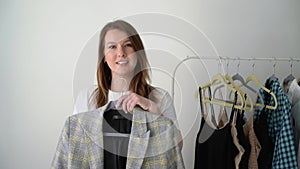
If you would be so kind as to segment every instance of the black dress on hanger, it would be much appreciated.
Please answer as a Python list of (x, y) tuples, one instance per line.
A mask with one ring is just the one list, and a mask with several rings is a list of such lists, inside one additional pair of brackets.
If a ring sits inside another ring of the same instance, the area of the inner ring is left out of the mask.
[[(264, 107), (257, 118), (254, 123), (254, 130), (258, 140), (260, 142), (261, 148), (258, 158), (258, 165), (259, 169), (270, 169), (272, 168), (272, 164), (274, 148), (274, 144), (270, 136), (269, 137), (268, 127), (267, 116), (267, 112), (266, 107)], [(264, 99), (265, 105), (267, 105), (269, 104), (270, 96)], [(272, 82), (270, 81), (267, 85), (268, 88), (270, 84), (271, 85)]]
[[(111, 109), (105, 112), (104, 111), (103, 129), (103, 133), (108, 133), (111, 135), (107, 136), (104, 135), (103, 139), (104, 147), (104, 168), (107, 169), (126, 169), (127, 153), (128, 150), (129, 136), (127, 138), (126, 135), (131, 133), (132, 119), (132, 114), (128, 113), (127, 114), (123, 111), (121, 110)], [(125, 135), (121, 136), (118, 134), (125, 134)]]
[[(202, 117), (199, 131), (197, 135), (195, 155), (194, 165), (194, 169), (231, 169), (235, 168), (235, 164), (234, 159), (238, 153), (238, 150), (234, 144), (233, 139), (231, 133), (231, 126), (235, 110), (233, 107), (232, 109), (229, 122), (225, 126), (220, 129), (214, 129), (209, 126), (205, 121), (204, 117)], [(199, 88), (200, 102), (200, 107), (203, 112), (202, 98), (201, 95), (201, 88)]]

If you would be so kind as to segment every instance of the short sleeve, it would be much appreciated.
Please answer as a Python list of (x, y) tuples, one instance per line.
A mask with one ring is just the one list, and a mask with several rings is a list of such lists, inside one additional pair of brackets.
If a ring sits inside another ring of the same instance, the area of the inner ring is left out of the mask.
[(160, 88), (156, 88), (155, 90), (156, 96), (158, 100), (158, 104), (157, 102), (160, 111), (163, 115), (163, 116), (167, 117), (173, 121), (175, 125), (176, 123), (177, 125), (177, 118), (175, 109), (172, 98), (171, 97), (169, 93), (165, 90)]
[(92, 86), (84, 89), (80, 91), (75, 101), (73, 112), (73, 114), (77, 114), (78, 113), (90, 111), (96, 109), (96, 108), (95, 104), (91, 103), (92, 99), (91, 98), (93, 93), (97, 87), (98, 86), (94, 85)]

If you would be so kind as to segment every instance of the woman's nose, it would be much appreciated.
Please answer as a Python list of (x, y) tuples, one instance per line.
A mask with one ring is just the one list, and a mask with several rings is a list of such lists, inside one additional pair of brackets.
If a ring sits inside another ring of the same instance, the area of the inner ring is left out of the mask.
[(125, 57), (126, 55), (126, 54), (122, 46), (119, 46), (117, 52), (117, 56), (120, 57)]

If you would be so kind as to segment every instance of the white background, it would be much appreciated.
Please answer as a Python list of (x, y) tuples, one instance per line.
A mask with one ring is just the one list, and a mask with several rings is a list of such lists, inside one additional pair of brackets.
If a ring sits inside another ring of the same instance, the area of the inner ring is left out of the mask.
[[(55, 150), (59, 135), (66, 117), (72, 114), (74, 99), (80, 89), (93, 83), (95, 64), (89, 62), (97, 59), (85, 51), (96, 52), (88, 44), (95, 45), (92, 40), (106, 23), (117, 18), (127, 18), (129, 22), (131, 17), (145, 13), (158, 13), (176, 18), (187, 23), (188, 27), (192, 25), (202, 32), (202, 37), (195, 36), (192, 40), (194, 49), (196, 43), (200, 41), (196, 54), (213, 56), (248, 57), (300, 57), (300, 1), (296, 0), (280, 1), (282, 0), (248, 1), (233, 0), (221, 1), (210, 0), (180, 1), (168, 0), (136, 1), (54, 1), (12, 0), (0, 2), (0, 77), (1, 81), (0, 110), (0, 168), (11, 169), (18, 168), (31, 169), (49, 168)], [(185, 139), (183, 152), (186, 168), (193, 168), (195, 139), (199, 126), (199, 107), (193, 96), (197, 86), (208, 82), (210, 77), (219, 71), (216, 61), (201, 61), (190, 61), (184, 66), (180, 67), (176, 75), (175, 102), (179, 123)], [(159, 36), (144, 35), (143, 38), (150, 62), (153, 69), (153, 84), (164, 88), (171, 92), (171, 81), (170, 74), (178, 61), (193, 53), (173, 40)], [(273, 73), (273, 62), (255, 62), (255, 73), (261, 82)], [(275, 70), (277, 77), (282, 81), (290, 72), (290, 62), (277, 62)], [(252, 73), (252, 62), (241, 61), (240, 72), (245, 78)], [(293, 73), (295, 77), (300, 77), (300, 63), (296, 61), (293, 65)], [(237, 73), (237, 62), (232, 60), (229, 64), (229, 74)], [(142, 22), (131, 20), (133, 25), (139, 30), (143, 29), (143, 25), (135, 25)], [(183, 35), (188, 35), (183, 25), (174, 29), (183, 31)], [(150, 18), (143, 23), (157, 23)], [(210, 45), (209, 40), (213, 43), (216, 51)], [(167, 25), (169, 21), (165, 21), (162, 25)], [(86, 60), (87, 55), (92, 58)]]

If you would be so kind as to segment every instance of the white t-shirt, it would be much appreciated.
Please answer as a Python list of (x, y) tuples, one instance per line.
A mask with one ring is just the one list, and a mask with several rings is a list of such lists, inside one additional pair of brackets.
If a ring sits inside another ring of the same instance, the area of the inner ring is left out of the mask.
[[(170, 118), (178, 128), (178, 124), (175, 110), (172, 99), (168, 92), (165, 90), (160, 88), (156, 88), (150, 93), (154, 94), (158, 101), (157, 103), (161, 113), (166, 117)], [(93, 93), (97, 87), (97, 85), (94, 85), (90, 87), (81, 91), (77, 97), (74, 107), (73, 114), (95, 110), (96, 109), (96, 105), (90, 101), (94, 101), (91, 98)], [(116, 92), (109, 90), (108, 97), (109, 97), (109, 101), (113, 101), (117, 100), (122, 96), (130, 93), (128, 92)]]

